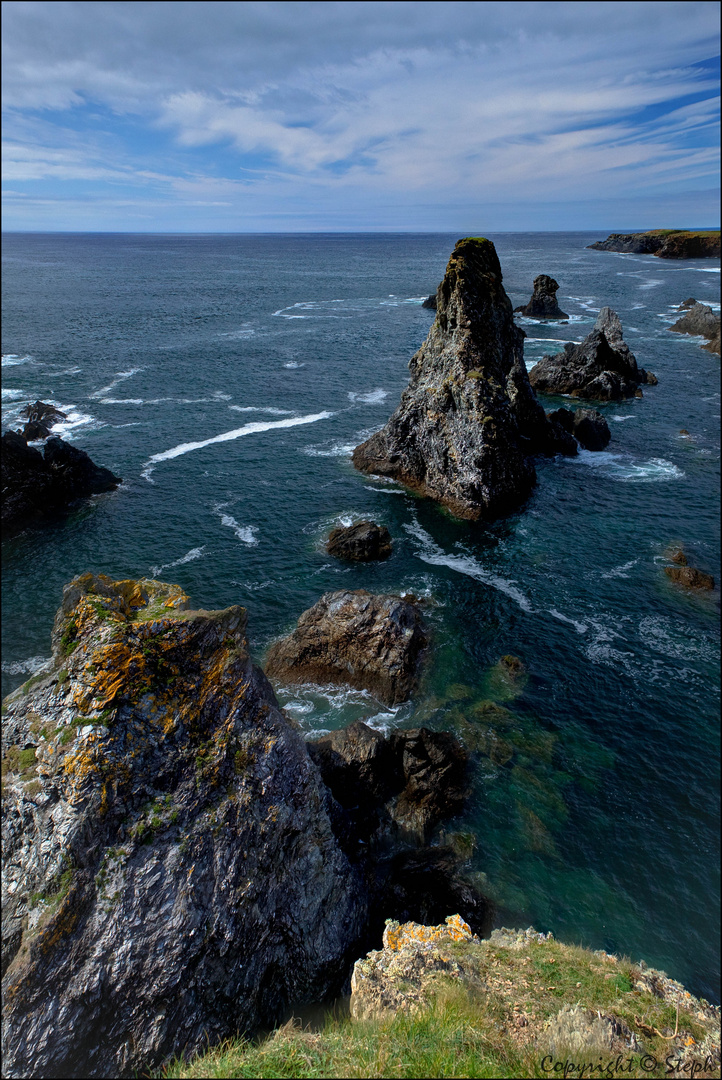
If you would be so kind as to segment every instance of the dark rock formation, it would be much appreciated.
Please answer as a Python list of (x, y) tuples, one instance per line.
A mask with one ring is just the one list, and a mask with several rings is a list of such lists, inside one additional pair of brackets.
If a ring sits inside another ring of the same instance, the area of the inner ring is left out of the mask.
[(590, 249), (629, 253), (650, 254), (663, 258), (683, 259), (720, 257), (720, 231), (693, 232), (681, 230), (657, 230), (648, 232), (629, 234), (612, 234), (605, 240), (588, 245)]
[(603, 450), (609, 443), (611, 436), (610, 430), (606, 420), (598, 410), (579, 408), (573, 411), (562, 408), (548, 414), (550, 421), (558, 424), (571, 434), (584, 449), (594, 451)]
[(399, 406), (384, 428), (354, 450), (353, 463), (362, 472), (393, 477), (413, 490), (435, 499), (457, 516), (465, 519), (495, 518), (514, 510), (527, 498), (537, 480), (529, 454), (575, 451), (548, 421), (531, 388), (523, 360), (523, 331), (514, 324), (511, 304), (502, 284), (501, 268), (492, 242), (482, 238), (465, 238), (456, 244), (437, 294), (437, 317), (423, 345), (410, 361), (411, 378)]
[(721, 322), (719, 313), (715, 313), (710, 307), (692, 300), (680, 305), (680, 309), (687, 308), (686, 312), (674, 325), (669, 328), (672, 332), (701, 336), (708, 339), (708, 343), (701, 347), (720, 356), (720, 330)]
[(325, 549), (334, 557), (355, 561), (368, 561), (386, 559), (391, 553), (391, 539), (388, 529), (371, 521), (360, 521), (351, 526), (335, 528), (330, 534)]
[(423, 301), (421, 307), (428, 309), (437, 310), (437, 298), (436, 293), (432, 294)]
[(28, 422), (24, 426), (22, 434), (27, 441), (33, 441), (47, 438), (50, 434), (52, 426), (59, 421), (67, 419), (67, 415), (52, 405), (38, 400), (21, 411), (20, 415), (27, 418)]
[(696, 589), (713, 590), (715, 586), (714, 578), (710, 575), (705, 573), (685, 564), (680, 566), (664, 567), (665, 574), (675, 583), (690, 589)]
[(272, 645), (267, 655), (265, 670), (269, 676), (287, 682), (339, 683), (368, 690), (384, 703), (395, 704), (406, 700), (414, 689), (427, 639), (416, 603), (394, 595), (374, 595), (364, 590), (346, 591), (323, 594), (319, 601), (299, 617), (297, 627), (291, 634)]
[(688, 298), (680, 304), (678, 310), (685, 310), (695, 306), (699, 302), (694, 298)]
[(48, 438), (44, 447), (44, 456), (35, 447), (29, 447), (24, 436), (17, 432), (7, 431), (2, 437), (2, 528), (5, 535), (31, 524), (37, 524), (61, 513), (78, 499), (114, 489), (123, 481), (109, 470), (95, 465), (86, 453), (55, 436)]
[(560, 309), (557, 302), (556, 295), (559, 285), (554, 279), (543, 274), (535, 278), (533, 284), (533, 294), (528, 304), (517, 307), (514, 311), (535, 319), (566, 320), (570, 317)]
[(4, 1022), (3, 1075), (7, 1077), (124, 1077), (152, 1073), (169, 1055), (191, 1054), (237, 1031), (272, 1024), (289, 1005), (339, 991), (367, 919), (365, 894), (332, 829), (327, 808), (332, 801), (302, 738), (280, 711), (264, 674), (249, 661), (243, 608), (193, 612), (180, 588), (151, 581), (119, 581), (86, 573), (67, 586), (53, 632), (53, 667), (7, 698), (3, 710), (3, 890)]
[(348, 811), (353, 811), (356, 832), (365, 840), (380, 828), (387, 829), (392, 822), (404, 832), (425, 840), (439, 821), (460, 812), (467, 796), (467, 753), (455, 736), (445, 732), (433, 732), (425, 728), (395, 732), (388, 738), (359, 721), (309, 744), (309, 750), (334, 798)]
[(648, 381), (648, 373), (637, 365), (636, 360), (623, 339), (620, 319), (612, 309), (606, 307), (601, 310), (591, 333), (578, 346), (567, 342), (563, 352), (552, 356), (546, 355), (529, 372), (530, 382), (535, 391), (550, 394), (568, 394), (574, 397), (602, 400), (620, 400), (633, 396), (641, 396), (639, 385)]

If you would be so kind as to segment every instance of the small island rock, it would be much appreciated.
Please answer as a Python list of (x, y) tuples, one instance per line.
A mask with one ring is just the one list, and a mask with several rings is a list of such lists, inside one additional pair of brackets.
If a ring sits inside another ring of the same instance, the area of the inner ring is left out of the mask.
[(47, 438), (50, 434), (53, 426), (60, 421), (67, 419), (67, 415), (53, 405), (38, 400), (21, 411), (20, 415), (28, 419), (23, 429), (22, 434), (27, 441), (35, 441)]
[(683, 565), (664, 567), (666, 575), (675, 583), (689, 589), (694, 589), (713, 590), (715, 586), (714, 577), (688, 565), (684, 564)]
[(417, 604), (395, 595), (375, 595), (363, 590), (326, 593), (299, 617), (297, 627), (291, 634), (272, 645), (267, 654), (265, 669), (269, 676), (287, 682), (335, 683), (368, 690), (384, 703), (395, 704), (407, 700), (415, 687), (427, 639)]
[(598, 410), (582, 408), (578, 408), (573, 411), (563, 408), (547, 414), (551, 421), (559, 424), (574, 437), (582, 448), (592, 451), (599, 451), (604, 449), (608, 444), (611, 438), (611, 433), (607, 421)]
[(684, 306), (687, 310), (683, 316), (673, 325), (669, 328), (671, 332), (700, 336), (707, 338), (707, 343), (701, 347), (720, 356), (720, 330), (721, 322), (719, 313), (715, 313), (709, 306), (693, 301), (691, 306), (687, 300)]
[(437, 310), (437, 298), (436, 293), (433, 293), (423, 301), (421, 306), (426, 309)]
[(336, 528), (330, 533), (326, 546), (328, 553), (338, 558), (356, 561), (368, 561), (386, 559), (391, 553), (391, 537), (388, 529), (371, 521), (361, 521), (347, 527)]
[(554, 279), (547, 275), (542, 274), (535, 278), (533, 284), (533, 293), (529, 302), (514, 309), (514, 311), (535, 319), (548, 320), (568, 320), (569, 316), (560, 309), (556, 297), (559, 285)]
[(638, 366), (634, 356), (623, 339), (621, 323), (617, 314), (610, 307), (603, 307), (600, 312), (592, 332), (578, 345), (567, 343), (563, 352), (551, 356), (547, 355), (531, 369), (528, 377), (535, 391), (550, 394), (566, 394), (581, 398), (617, 401), (634, 396), (642, 396), (638, 385), (647, 382), (647, 372)]

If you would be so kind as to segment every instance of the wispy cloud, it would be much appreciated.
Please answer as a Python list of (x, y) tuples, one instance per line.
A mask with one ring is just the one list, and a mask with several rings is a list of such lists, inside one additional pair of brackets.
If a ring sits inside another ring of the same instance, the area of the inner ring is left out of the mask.
[(712, 187), (718, 166), (718, 76), (706, 60), (719, 50), (716, 3), (446, 3), (441, 7), (403, 3), (140, 3), (7, 4), (4, 74), (8, 142), (4, 175), (14, 188), (41, 201), (90, 197), (117, 221), (118, 184), (166, 218), (177, 205), (181, 225), (189, 228), (189, 207), (231, 209), (235, 229), (275, 215), (280, 225), (325, 201), (332, 227), (357, 226), (360, 208), (372, 209), (415, 203), (426, 228), (440, 227), (437, 208), (464, 204), (585, 202), (665, 192), (678, 195)]

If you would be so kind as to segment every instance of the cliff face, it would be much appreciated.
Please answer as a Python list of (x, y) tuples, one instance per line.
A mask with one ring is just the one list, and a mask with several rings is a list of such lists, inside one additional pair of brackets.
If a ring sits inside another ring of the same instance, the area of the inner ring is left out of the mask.
[(503, 287), (501, 268), (492, 242), (482, 238), (466, 238), (457, 243), (437, 292), (437, 316), (426, 340), (409, 362), (411, 377), (399, 406), (384, 428), (354, 450), (353, 463), (361, 471), (395, 478), (413, 490), (438, 501), (458, 517), (470, 519), (498, 517), (518, 507), (529, 496), (537, 478), (528, 454), (563, 449), (531, 389), (523, 359), (523, 331), (514, 325), (511, 303)]
[(605, 241), (599, 241), (587, 246), (592, 249), (628, 253), (651, 254), (661, 258), (683, 259), (720, 257), (720, 231), (697, 232), (681, 230), (655, 230), (647, 232), (631, 234), (611, 234)]
[(280, 711), (265, 676), (249, 662), (243, 608), (193, 612), (180, 588), (151, 581), (119, 581), (86, 573), (66, 587), (53, 632), (53, 666), (7, 698), (3, 710), (3, 838), (4, 1076), (126, 1076), (156, 1066), (168, 1055), (194, 1051), (240, 1029), (272, 1022), (290, 1001), (317, 1000), (335, 986), (365, 919), (364, 901), (347, 858), (336, 842), (326, 810), (329, 796), (301, 738)]

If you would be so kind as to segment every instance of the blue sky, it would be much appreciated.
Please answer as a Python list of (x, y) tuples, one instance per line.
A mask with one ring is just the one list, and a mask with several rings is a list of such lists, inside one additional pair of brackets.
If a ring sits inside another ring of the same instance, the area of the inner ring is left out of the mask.
[(486, 231), (719, 226), (719, 5), (715, 2), (573, 3), (291, 2), (54, 2), (3, 2), (3, 228), (24, 230), (222, 232), (251, 231)]

